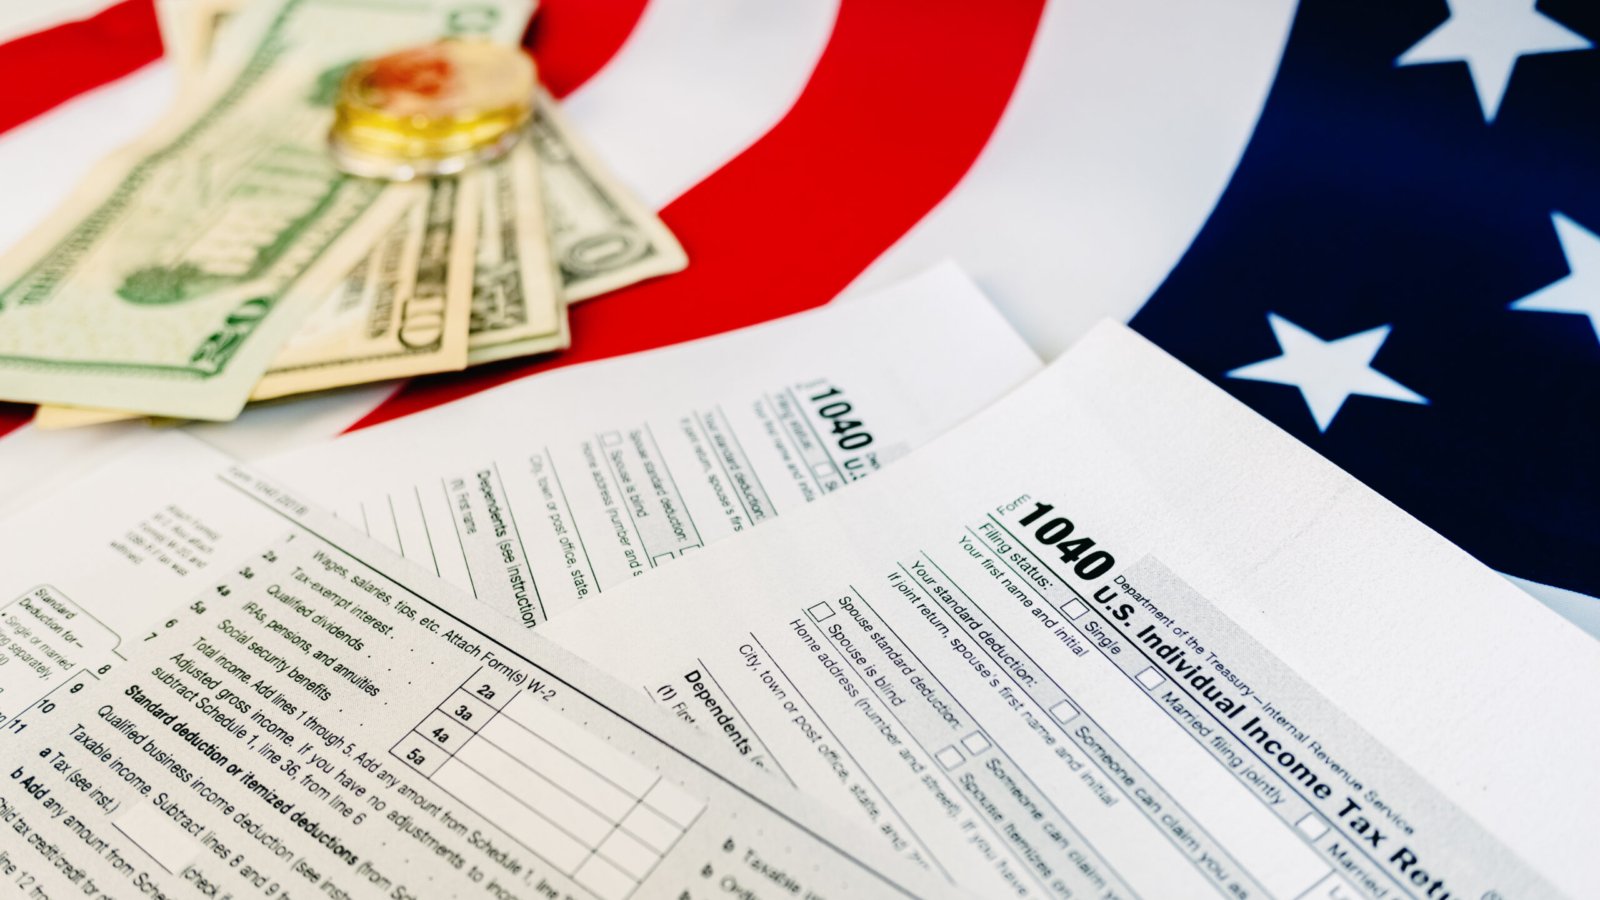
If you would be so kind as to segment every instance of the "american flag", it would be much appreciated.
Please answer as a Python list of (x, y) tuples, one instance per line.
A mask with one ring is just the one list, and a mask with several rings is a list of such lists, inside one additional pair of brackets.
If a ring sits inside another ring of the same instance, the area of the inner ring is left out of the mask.
[[(1196, 4), (1156, 0), (972, 3), (841, 0), (780, 4), (732, 0), (544, 0), (528, 39), (546, 83), (612, 167), (660, 213), (692, 257), (689, 270), (573, 308), (574, 348), (553, 361), (507, 364), (256, 411), (206, 437), (251, 457), (426, 409), (517, 376), (750, 325), (902, 278), (946, 257), (961, 262), (1041, 353), (1056, 354), (1101, 316), (1119, 317), (1467, 550), (1599, 635), (1600, 628), (1600, 333), (1600, 6), (1575, 0), (1257, 0)], [(149, 126), (172, 99), (177, 78), (162, 56), (151, 0), (64, 0), (53, 5), (0, 0), (0, 246), (9, 245), (45, 215), (97, 159)], [(30, 407), (0, 411), (0, 491), (46, 446), (26, 425)]]

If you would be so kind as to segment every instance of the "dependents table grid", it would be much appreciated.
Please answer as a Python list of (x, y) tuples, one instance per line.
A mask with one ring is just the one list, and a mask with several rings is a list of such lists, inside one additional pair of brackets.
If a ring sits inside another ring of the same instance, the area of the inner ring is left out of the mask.
[(546, 705), (536, 696), (484, 675), (481, 668), (446, 697), (393, 746), (390, 753), (458, 801), (496, 825), (530, 852), (605, 900), (627, 899), (702, 813), (705, 804)]

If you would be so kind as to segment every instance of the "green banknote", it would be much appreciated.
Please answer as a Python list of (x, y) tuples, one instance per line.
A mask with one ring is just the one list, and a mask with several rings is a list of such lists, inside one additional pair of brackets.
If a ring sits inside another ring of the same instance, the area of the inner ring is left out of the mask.
[(281, 344), (408, 207), (411, 197), (374, 182), (342, 176), (323, 149), (334, 89), (346, 65), (359, 58), (451, 33), (479, 33), (510, 42), (520, 37), (532, 8), (528, 0), (278, 0), (250, 5), (215, 44), (205, 78), (149, 136), (103, 162), (54, 216), (0, 260), (0, 398), (208, 419), (235, 417)]
[(566, 304), (562, 301), (547, 241), (538, 163), (531, 145), (523, 140), (506, 157), (467, 176), (481, 182), (481, 213), (471, 311), (468, 365), (562, 349), (570, 345)]
[(562, 299), (571, 304), (656, 276), (684, 269), (688, 260), (680, 244), (658, 217), (648, 210), (616, 179), (580, 139), (560, 107), (549, 95), (543, 93), (529, 134), (538, 155), (550, 245), (561, 281)]
[[(544, 230), (555, 265), (561, 302), (579, 302), (652, 277), (683, 270), (688, 262), (683, 249), (667, 227), (624, 186), (583, 142), (556, 100), (541, 90), (538, 100), (538, 114), (526, 137), (535, 147), (539, 183), (537, 190), (545, 209), (534, 224)], [(216, 57), (227, 57), (229, 45), (236, 46), (254, 29), (239, 22), (255, 13), (255, 8), (241, 0), (158, 0), (158, 10), (164, 10), (163, 34), (188, 84)], [(474, 341), (474, 363), (513, 355), (505, 334), (484, 334)], [(564, 338), (552, 344), (530, 344), (528, 353), (564, 345)], [(487, 224), (482, 233), (491, 236), (498, 232)], [(486, 214), (494, 210), (492, 202), (484, 207)], [(518, 190), (519, 202), (527, 192)], [(493, 188), (484, 191), (492, 199)], [(225, 29), (218, 26), (233, 19)]]

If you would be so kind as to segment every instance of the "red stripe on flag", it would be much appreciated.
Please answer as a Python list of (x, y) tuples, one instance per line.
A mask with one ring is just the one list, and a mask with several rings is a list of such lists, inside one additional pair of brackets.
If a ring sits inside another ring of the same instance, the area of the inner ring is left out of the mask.
[(540, 79), (556, 97), (565, 97), (597, 72), (611, 59), (633, 31), (647, 4), (645, 0), (544, 0), (525, 42), (539, 63)]
[(807, 86), (786, 117), (751, 147), (660, 213), (687, 249), (691, 266), (684, 272), (632, 287), (571, 309), (573, 344), (567, 352), (537, 362), (517, 361), (414, 380), (358, 422), (351, 431), (410, 414), (540, 371), (720, 333), (819, 305), (829, 300), (936, 205), (964, 175), (987, 142), (1016, 84), (1039, 20), (1042, 3), (974, 4), (914, 2), (910, 0), (844, 0), (833, 34)]
[(34, 416), (35, 406), (29, 405), (0, 402), (0, 437), (28, 422)]
[(0, 83), (8, 86), (0, 95), (0, 134), (11, 129), (76, 96), (124, 76), (160, 57), (162, 51), (152, 0), (124, 0), (89, 18), (68, 22), (0, 45)]

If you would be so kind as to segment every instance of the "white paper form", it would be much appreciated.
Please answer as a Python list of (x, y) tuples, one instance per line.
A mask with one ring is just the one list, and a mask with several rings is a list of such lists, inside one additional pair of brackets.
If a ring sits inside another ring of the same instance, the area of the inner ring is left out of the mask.
[(314, 496), (392, 548), (533, 626), (584, 600), (722, 538), (788, 513), (885, 465), (999, 397), (1038, 369), (1038, 359), (959, 270), (947, 264), (878, 295), (697, 342), (548, 373), (259, 464), (264, 470)]
[(1107, 323), (1029, 384), (867, 484), (584, 606), (544, 631), (785, 780), (879, 831), (883, 840), (986, 897), (1151, 896), (1461, 898), (1597, 895), (1600, 879), (1591, 844), (1600, 827), (1600, 770), (1592, 764), (1600, 730), (1600, 648), (1576, 629), (1130, 331)]
[(87, 471), (109, 460), (138, 442), (151, 428), (142, 422), (125, 422), (90, 428), (51, 432), (26, 427), (4, 437), (4, 443), (0, 445), (0, 516), (4, 516), (67, 484)]
[[(165, 592), (143, 563), (122, 580), (78, 578), (47, 558), (12, 560), (50, 590), (33, 598), (45, 627), (82, 628), (81, 607), (165, 606), (149, 632), (124, 641), (117, 665), (79, 666), (49, 700), (6, 722), (0, 803), (0, 876), (24, 897), (437, 898), (831, 897), (920, 896), (947, 888), (816, 812), (627, 689), (290, 494), (237, 467), (192, 471), (164, 496), (165, 522), (216, 535), (206, 571)], [(84, 563), (101, 558), (100, 534), (84, 533), (75, 546)], [(171, 566), (176, 549), (142, 530), (157, 561)], [(142, 473), (119, 460), (107, 469), (131, 487)], [(152, 443), (179, 455), (190, 438), (172, 433)], [(57, 583), (71, 583), (78, 606), (58, 606)]]
[(82, 672), (108, 672), (184, 598), (209, 582), (220, 567), (241, 556), (260, 528), (272, 524), (259, 509), (235, 502), (211, 475), (231, 462), (226, 455), (183, 433), (142, 428), (119, 439), (119, 452), (111, 461), (78, 474), (69, 486), (44, 494), (0, 521), (0, 733), (16, 726), (16, 719), (56, 700)]

